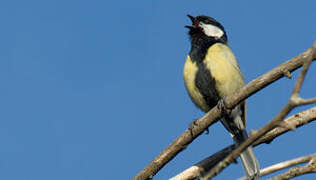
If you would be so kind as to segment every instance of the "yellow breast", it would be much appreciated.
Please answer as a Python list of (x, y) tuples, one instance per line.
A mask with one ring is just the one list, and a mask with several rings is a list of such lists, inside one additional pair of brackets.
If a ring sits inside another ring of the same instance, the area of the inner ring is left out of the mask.
[(229, 47), (225, 45), (220, 43), (215, 44), (209, 48), (205, 58), (203, 62), (205, 63), (208, 69), (210, 69), (212, 75), (215, 79), (216, 83), (215, 82), (215, 86), (219, 95), (223, 98), (230, 95), (234, 93), (244, 86), (244, 81), (243, 77), (241, 73), (235, 57)]
[(200, 108), (205, 112), (209, 110), (209, 109), (203, 97), (195, 85), (195, 81), (196, 73), (198, 69), (196, 62), (192, 62), (190, 56), (188, 56), (185, 63), (184, 68), (184, 79), (187, 90), (193, 102)]

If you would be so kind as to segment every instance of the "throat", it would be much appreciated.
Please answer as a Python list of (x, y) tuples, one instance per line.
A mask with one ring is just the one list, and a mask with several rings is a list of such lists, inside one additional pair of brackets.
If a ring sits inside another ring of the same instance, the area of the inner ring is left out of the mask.
[(226, 44), (227, 42), (226, 34), (225, 33), (223, 37), (217, 39), (217, 38), (205, 36), (203, 33), (192, 33), (191, 35), (190, 33), (191, 43), (191, 50), (189, 54), (192, 60), (198, 63), (204, 62), (203, 61), (209, 48), (210, 47), (215, 44), (218, 43)]
[(192, 38), (191, 49), (191, 50), (189, 54), (192, 60), (193, 61), (197, 63), (202, 63), (207, 53), (209, 47), (213, 45), (216, 42), (209, 42), (211, 41), (206, 42), (205, 40), (199, 41), (195, 41), (195, 43), (193, 39)]

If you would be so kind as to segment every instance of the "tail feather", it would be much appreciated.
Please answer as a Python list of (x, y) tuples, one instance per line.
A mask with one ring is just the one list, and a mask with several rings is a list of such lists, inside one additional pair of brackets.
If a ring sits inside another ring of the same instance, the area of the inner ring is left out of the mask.
[[(259, 164), (257, 159), (252, 148), (253, 147), (249, 147), (239, 155), (242, 162), (244, 169), (245, 173), (249, 180), (253, 180), (258, 178), (260, 170)], [(234, 140), (237, 145), (239, 145), (248, 138), (246, 130), (242, 130), (241, 133), (239, 133), (234, 135)]]
[[(236, 145), (238, 146), (244, 142), (248, 137), (247, 133), (245, 129), (245, 111), (244, 104), (235, 107), (230, 115), (225, 117), (221, 120), (222, 123), (225, 127), (230, 133), (233, 138)], [(242, 162), (244, 169), (245, 173), (249, 180), (254, 180), (258, 178), (260, 170), (258, 160), (257, 160), (253, 150), (252, 147), (249, 147), (240, 154), (240, 158)]]

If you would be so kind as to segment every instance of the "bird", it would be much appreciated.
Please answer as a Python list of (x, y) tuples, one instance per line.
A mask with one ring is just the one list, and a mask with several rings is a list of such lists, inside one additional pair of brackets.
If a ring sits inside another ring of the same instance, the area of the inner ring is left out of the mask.
[[(189, 29), (188, 33), (190, 38), (191, 48), (184, 65), (183, 75), (186, 89), (191, 99), (196, 106), (204, 112), (208, 112), (220, 102), (224, 102), (225, 98), (239, 91), (245, 84), (244, 78), (237, 61), (228, 43), (227, 34), (222, 24), (213, 18), (208, 16), (202, 15), (196, 16), (186, 15), (192, 20), (192, 25), (184, 26)], [(248, 137), (246, 129), (246, 102), (241, 102), (228, 113), (226, 113), (220, 121), (229, 132), (237, 146), (244, 142)], [(259, 164), (252, 147), (249, 147), (240, 154), (240, 158), (242, 162), (245, 173), (249, 180), (257, 179), (259, 175)]]

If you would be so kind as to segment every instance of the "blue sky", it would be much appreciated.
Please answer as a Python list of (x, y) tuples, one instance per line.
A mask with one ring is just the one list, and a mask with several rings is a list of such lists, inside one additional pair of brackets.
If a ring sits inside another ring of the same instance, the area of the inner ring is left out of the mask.
[[(255, 2), (251, 1), (234, 2), (228, 1), (149, 1), (95, 1), (69, 0), (43, 1), (37, 0), (23, 1), (13, 0), (0, 2), (0, 83), (0, 110), (0, 179), (13, 180), (38, 180), (73, 179), (77, 180), (130, 179), (186, 129), (191, 121), (204, 115), (191, 102), (185, 90), (182, 75), (184, 61), (190, 47), (187, 30), (183, 27), (191, 22), (185, 14), (199, 15), (203, 14), (211, 16), (220, 21), (226, 28), (230, 44), (239, 62), (247, 82), (305, 50), (316, 40), (315, 1), (294, 2), (276, 1)], [(315, 123), (280, 137), (269, 145), (264, 145), (254, 149), (262, 167), (299, 156), (315, 153), (316, 145), (309, 139), (315, 135)], [(210, 128), (210, 135), (202, 135), (157, 174), (154, 179), (166, 179), (175, 175), (200, 160), (232, 142), (231, 138), (219, 122)], [(287, 102), (294, 80), (282, 79), (248, 99), (248, 129), (258, 129), (273, 117)], [(302, 91), (303, 97), (315, 97), (316, 66), (312, 65)], [(234, 179), (243, 175), (241, 164), (232, 165), (221, 173), (217, 179)], [(316, 175), (307, 175), (296, 179), (315, 179)], [(295, 111), (303, 110), (309, 107), (303, 107)], [(298, 73), (293, 73), (295, 79)]]

